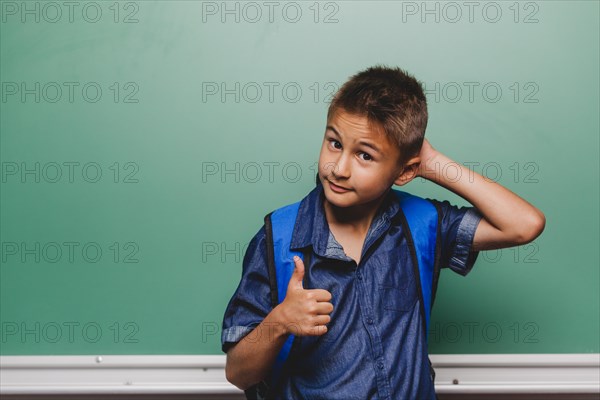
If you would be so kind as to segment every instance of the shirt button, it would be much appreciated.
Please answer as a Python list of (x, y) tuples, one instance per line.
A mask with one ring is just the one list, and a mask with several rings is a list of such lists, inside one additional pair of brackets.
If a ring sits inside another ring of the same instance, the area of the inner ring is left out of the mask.
[(368, 318), (367, 321), (368, 324), (373, 324), (373, 319), (372, 318)]
[(383, 369), (384, 367), (384, 366), (382, 362), (378, 362), (377, 365), (377, 366), (379, 369)]
[(360, 272), (357, 272), (357, 279), (362, 280), (362, 276)]

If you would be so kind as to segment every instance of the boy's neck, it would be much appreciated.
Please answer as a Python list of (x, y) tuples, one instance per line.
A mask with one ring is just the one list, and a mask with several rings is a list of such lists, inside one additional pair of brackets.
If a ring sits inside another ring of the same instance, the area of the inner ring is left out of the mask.
[(376, 214), (389, 191), (386, 191), (382, 196), (368, 203), (350, 207), (338, 207), (328, 202), (326, 198), (323, 199), (323, 206), (328, 224), (348, 229), (360, 235), (366, 235)]

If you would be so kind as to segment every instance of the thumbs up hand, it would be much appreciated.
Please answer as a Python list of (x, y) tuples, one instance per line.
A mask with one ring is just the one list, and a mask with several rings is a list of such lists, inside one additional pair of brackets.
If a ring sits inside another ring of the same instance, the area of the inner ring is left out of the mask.
[(331, 293), (324, 289), (304, 289), (302, 282), (304, 277), (305, 269), (303, 261), (298, 257), (294, 256), (295, 268), (288, 285), (286, 296), (283, 302), (279, 305), (287, 333), (293, 334), (297, 336), (319, 336), (324, 334), (328, 331), (326, 324), (330, 322), (331, 318), (329, 315), (333, 310), (333, 305), (329, 302), (332, 297)]

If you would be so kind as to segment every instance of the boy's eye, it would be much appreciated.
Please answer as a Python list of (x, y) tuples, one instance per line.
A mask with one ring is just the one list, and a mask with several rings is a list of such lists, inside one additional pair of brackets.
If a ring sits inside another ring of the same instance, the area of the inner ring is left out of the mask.
[[(338, 141), (334, 139), (329, 139), (329, 143), (333, 143), (334, 148), (339, 149), (341, 148), (341, 143)], [(366, 160), (364, 157), (363, 160), (366, 161), (372, 161), (373, 159), (370, 155), (370, 154), (363, 152), (360, 153), (367, 157)], [(340, 145), (340, 147), (337, 147), (336, 144)]]
[(339, 144), (340, 144), (340, 147), (335, 147), (337, 148), (341, 148), (341, 144), (339, 142), (339, 141), (332, 139), (329, 141), (332, 142), (334, 144), (334, 148), (336, 143)]
[(362, 154), (368, 157), (367, 158), (365, 161), (371, 161), (372, 159), (372, 158), (368, 153), (364, 153), (364, 151)]

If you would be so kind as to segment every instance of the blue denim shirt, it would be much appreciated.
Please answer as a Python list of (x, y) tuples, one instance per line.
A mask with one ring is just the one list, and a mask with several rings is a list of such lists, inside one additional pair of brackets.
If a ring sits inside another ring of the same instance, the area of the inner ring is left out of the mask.
[[(354, 399), (435, 399), (434, 383), (430, 374), (427, 344), (427, 335), (424, 331), (412, 261), (398, 213), (401, 209), (397, 197), (390, 191), (378, 210), (366, 236), (359, 264), (346, 255), (330, 230), (323, 207), (324, 194), (322, 185), (318, 184), (301, 202), (298, 213), (299, 223), (294, 227), (291, 249), (303, 249), (311, 245), (310, 265), (305, 265), (305, 289), (322, 288), (331, 292), (333, 308), (327, 333), (320, 336), (301, 336), (300, 347), (287, 361), (293, 367), (281, 376), (282, 385), (276, 399), (341, 399), (345, 400)], [(225, 311), (221, 339), (223, 353), (254, 329), (272, 309), (266, 253), (265, 227), (264, 224), (250, 242), (244, 257), (241, 280)], [(475, 207), (457, 207), (448, 202), (427, 199), (439, 206), (442, 212), (440, 268), (449, 268), (463, 276), (469, 274), (479, 253), (470, 251), (475, 230), (482, 216)]]

